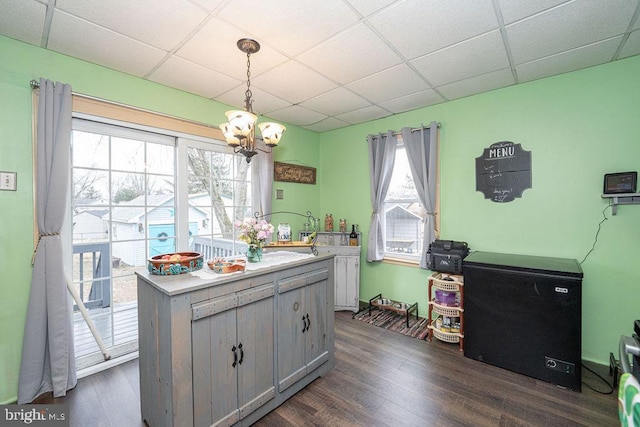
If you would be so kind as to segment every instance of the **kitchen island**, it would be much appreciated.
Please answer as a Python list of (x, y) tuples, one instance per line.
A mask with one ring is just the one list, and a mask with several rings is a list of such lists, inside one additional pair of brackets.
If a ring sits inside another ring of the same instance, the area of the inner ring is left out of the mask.
[(334, 367), (334, 254), (324, 254), (319, 256), (285, 252), (265, 253), (263, 262), (247, 264), (247, 271), (219, 275), (205, 266), (202, 270), (178, 276), (156, 276), (142, 271), (138, 275), (139, 350), (141, 411), (143, 420), (150, 426), (211, 426), (250, 425), (282, 403), (316, 378), (329, 372)]

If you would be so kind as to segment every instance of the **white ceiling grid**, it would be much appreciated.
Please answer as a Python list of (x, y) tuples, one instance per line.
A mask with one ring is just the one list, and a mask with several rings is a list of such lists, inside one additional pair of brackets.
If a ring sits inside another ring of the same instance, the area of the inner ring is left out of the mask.
[[(287, 123), (322, 132), (500, 88), (597, 65), (640, 54), (640, 0), (325, 0), (317, 2), (294, 0), (0, 0), (0, 34), (12, 38), (234, 106), (242, 109), (246, 87), (246, 55), (237, 49), (236, 40), (249, 36), (261, 43), (261, 50), (251, 57), (251, 83), (255, 112)], [(214, 117), (212, 125), (225, 118)]]

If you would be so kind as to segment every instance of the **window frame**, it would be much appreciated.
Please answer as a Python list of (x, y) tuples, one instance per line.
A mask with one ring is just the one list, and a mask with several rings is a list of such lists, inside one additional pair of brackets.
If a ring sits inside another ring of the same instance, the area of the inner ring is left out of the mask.
[[(384, 214), (380, 216), (384, 235), (385, 247), (382, 262), (415, 267), (419, 267), (422, 255), (428, 248), (424, 248), (415, 255), (406, 255), (395, 252), (388, 252), (386, 249), (386, 233), (387, 229), (386, 212), (386, 206), (389, 198), (388, 191), (383, 204), (384, 208)], [(424, 233), (424, 228), (428, 226), (432, 221), (434, 228), (436, 238), (439, 238), (440, 232), (440, 194), (439, 137), (436, 141), (436, 197), (432, 216), (427, 214), (422, 233)], [(406, 151), (402, 137), (399, 133), (396, 148), (396, 159), (399, 150), (404, 150), (406, 156)], [(410, 171), (409, 174), (412, 181), (415, 183), (413, 176)], [(415, 201), (421, 203), (419, 196)], [(396, 164), (394, 160), (394, 173)], [(423, 237), (419, 235), (419, 240)]]

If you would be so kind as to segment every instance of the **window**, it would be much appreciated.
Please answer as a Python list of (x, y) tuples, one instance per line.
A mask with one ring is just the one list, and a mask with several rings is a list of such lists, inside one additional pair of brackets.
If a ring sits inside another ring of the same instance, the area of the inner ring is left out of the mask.
[[(235, 239), (233, 221), (252, 215), (251, 166), (243, 156), (236, 155), (223, 142), (204, 137), (147, 127), (139, 129), (125, 127), (112, 120), (103, 124), (99, 118), (73, 118), (71, 148), (72, 152), (71, 215), (73, 234), (73, 281), (105, 345), (113, 357), (137, 351), (137, 282), (135, 271), (146, 267), (147, 259), (156, 255), (178, 251), (198, 251), (207, 259), (217, 256), (235, 255), (246, 251), (246, 244)], [(102, 361), (102, 355), (89, 329), (77, 312), (74, 316), (77, 368), (81, 369)]]
[(411, 173), (405, 148), (400, 137), (397, 146), (394, 166), (390, 185), (384, 202), (383, 229), (385, 240), (385, 258), (398, 259), (413, 262), (419, 262), (423, 250), (422, 245), (424, 229), (424, 219), (426, 215), (426, 211), (419, 199)]
[(212, 148), (210, 144), (193, 140), (183, 139), (180, 143), (181, 150), (185, 151), (188, 165), (187, 169), (188, 199), (188, 223), (191, 249), (203, 254), (205, 259), (235, 255), (246, 252), (246, 243), (235, 240), (236, 232), (232, 224), (237, 219), (253, 216), (251, 182), (251, 165), (243, 156), (235, 155), (231, 152), (223, 152)]

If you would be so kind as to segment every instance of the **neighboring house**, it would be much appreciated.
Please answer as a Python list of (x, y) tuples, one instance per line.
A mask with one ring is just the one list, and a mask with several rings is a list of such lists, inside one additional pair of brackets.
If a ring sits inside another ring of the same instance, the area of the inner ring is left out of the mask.
[[(148, 231), (149, 242), (148, 257), (175, 251), (174, 226), (174, 218), (175, 212), (173, 195), (164, 195), (160, 196), (146, 195), (147, 205), (155, 206), (145, 213), (145, 209), (142, 205), (144, 196), (139, 197), (128, 202), (123, 202), (114, 207), (111, 220), (112, 246), (112, 255), (128, 265), (137, 266), (145, 265), (147, 257), (144, 238)], [(206, 211), (194, 206), (190, 202), (189, 211), (189, 226), (190, 236), (203, 232), (202, 226), (209, 222)], [(128, 241), (121, 244), (117, 241)]]
[(73, 216), (73, 239), (74, 243), (80, 242), (99, 241), (105, 241), (108, 237), (108, 223), (102, 219), (108, 213), (108, 209), (87, 209), (78, 213)]
[(394, 205), (385, 211), (386, 227), (386, 246), (388, 251), (411, 253), (418, 251), (421, 240), (423, 221), (422, 217), (406, 208), (399, 205)]

